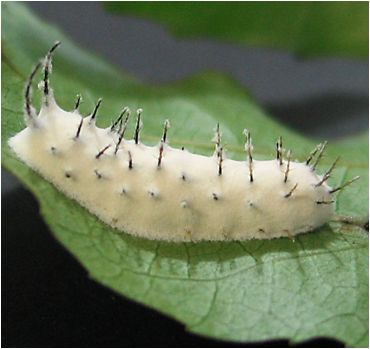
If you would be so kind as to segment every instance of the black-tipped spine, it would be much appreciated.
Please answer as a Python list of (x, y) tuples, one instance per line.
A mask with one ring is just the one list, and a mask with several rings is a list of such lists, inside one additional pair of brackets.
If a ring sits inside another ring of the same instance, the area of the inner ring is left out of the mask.
[(51, 72), (52, 58), (53, 54), (56, 49), (62, 43), (58, 40), (50, 49), (47, 54), (44, 61), (44, 77), (43, 81), (44, 83), (43, 90), (45, 98), (45, 105), (48, 105), (49, 102), (48, 99), (50, 93), (49, 80), (49, 76)]
[(159, 154), (158, 159), (157, 166), (158, 170), (161, 166), (163, 155), (164, 147), (164, 143), (163, 138), (160, 143), (159, 150)]
[(99, 98), (95, 106), (90, 118), (90, 123), (93, 122), (95, 122), (98, 110), (101, 104), (102, 100), (102, 98)]
[(276, 143), (276, 159), (278, 160), (280, 167), (283, 163), (283, 145), (282, 138), (281, 135)]
[(169, 120), (165, 120), (164, 124), (163, 125), (163, 132), (162, 139), (163, 143), (166, 143), (167, 139), (167, 137), (168, 129), (170, 128), (170, 124)]
[(216, 126), (214, 140), (215, 144), (215, 148), (217, 152), (220, 149), (221, 145), (221, 134), (219, 122), (218, 122)]
[(80, 105), (82, 101), (82, 98), (80, 94), (78, 94), (77, 97), (74, 109), (74, 111), (78, 111)]
[(77, 140), (79, 138), (81, 131), (83, 125), (84, 119), (85, 118), (81, 117), (81, 120), (78, 126), (77, 131), (75, 136), (75, 140)]
[(310, 153), (307, 159), (306, 160), (306, 165), (308, 166), (314, 157), (321, 147), (323, 145), (319, 144), (318, 144)]
[(127, 107), (125, 107), (121, 112), (119, 116), (112, 124), (110, 131), (113, 132), (117, 126), (118, 125), (119, 127), (117, 132), (120, 133), (121, 131), (123, 119), (123, 116), (127, 113), (129, 113), (129, 108)]
[(141, 120), (142, 109), (138, 108), (140, 109), (137, 109), (137, 117), (135, 131), (134, 136), (134, 140), (136, 145), (139, 144), (140, 138), (140, 132), (142, 127)]
[(336, 165), (340, 158), (341, 157), (337, 157), (335, 161), (334, 161), (332, 165), (329, 169), (323, 176), (321, 180), (315, 185), (317, 187), (322, 185), (330, 176)]
[(26, 85), (24, 97), (25, 103), (24, 109), (25, 107), (25, 113), (30, 121), (34, 122), (36, 116), (34, 115), (31, 98), (32, 98), (32, 85), (33, 79), (35, 75), (40, 68), (41, 66), (41, 62), (38, 62), (33, 69), (30, 74)]
[(162, 138), (160, 142), (159, 149), (159, 153), (157, 165), (158, 169), (161, 167), (162, 160), (163, 158), (164, 144), (166, 143), (168, 130), (170, 126), (169, 120), (165, 120), (164, 124), (163, 125), (163, 131)]
[(254, 181), (253, 172), (253, 159), (252, 154), (253, 150), (252, 139), (250, 133), (247, 129), (244, 129), (243, 134), (244, 134), (246, 138), (245, 149), (247, 152), (248, 160), (249, 172), (249, 176), (250, 182), (253, 182)]
[(101, 150), (100, 150), (96, 156), (94, 157), (97, 159), (99, 159), (106, 151), (107, 150), (111, 147), (111, 144), (110, 144), (106, 146)]
[(217, 157), (218, 163), (218, 175), (221, 176), (223, 171), (223, 163), (224, 159), (223, 152), (223, 148), (221, 145), (221, 134), (220, 127), (219, 123), (217, 123), (215, 131), (214, 137), (212, 140), (215, 144), (215, 153)]
[(284, 195), (284, 198), (288, 198), (291, 197), (294, 192), (297, 188), (298, 187), (298, 183), (296, 183), (293, 187), (288, 193)]
[(328, 142), (326, 140), (321, 146), (317, 157), (316, 160), (312, 166), (312, 167), (313, 172), (316, 168), (319, 162), (323, 156), (325, 150)]
[(130, 116), (130, 112), (128, 109), (126, 116), (125, 121), (124, 119), (122, 130), (120, 132), (119, 138), (115, 148), (114, 154), (116, 155), (120, 146), (121, 143), (124, 138), (124, 134), (125, 134), (127, 128), (128, 122)]
[(328, 204), (332, 204), (336, 201), (332, 200), (327, 201), (324, 200), (320, 201), (316, 201), (316, 204), (320, 205), (323, 204), (330, 205)]
[(359, 176), (357, 176), (352, 179), (346, 182), (342, 185), (329, 191), (330, 194), (332, 194), (338, 191), (343, 189), (349, 185), (356, 181), (361, 177)]
[(291, 150), (289, 150), (287, 155), (287, 159), (288, 158), (285, 172), (284, 177), (284, 183), (286, 183), (288, 179), (288, 175), (290, 170), (291, 154), (292, 153)]
[(223, 163), (224, 159), (223, 152), (223, 147), (220, 147), (218, 153), (218, 175), (221, 176), (223, 172)]

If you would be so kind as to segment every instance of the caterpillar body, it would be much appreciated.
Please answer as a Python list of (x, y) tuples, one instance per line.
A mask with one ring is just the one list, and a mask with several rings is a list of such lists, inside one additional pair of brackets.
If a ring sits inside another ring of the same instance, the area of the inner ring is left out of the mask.
[[(323, 154), (326, 143), (318, 145), (311, 153), (303, 164), (292, 160), (290, 151), (284, 156), (281, 137), (276, 144), (276, 159), (268, 161), (253, 160), (253, 147), (250, 132), (244, 129), (246, 161), (236, 161), (226, 158), (221, 142), (221, 131), (217, 124), (214, 141), (216, 150), (211, 157), (194, 154), (182, 149), (171, 148), (166, 141), (170, 122), (165, 121), (162, 138), (157, 146), (147, 146), (140, 142), (141, 121), (142, 110), (137, 110), (135, 132), (132, 140), (124, 139), (130, 114), (129, 108), (125, 108), (117, 119), (108, 129), (97, 128), (95, 122), (101, 99), (89, 116), (83, 118), (77, 110), (81, 100), (78, 96), (75, 110), (71, 112), (64, 111), (56, 104), (49, 81), (53, 51), (61, 44), (57, 42), (32, 72), (25, 89), (25, 114), (27, 127), (10, 139), (8, 143), (18, 157), (66, 195), (74, 199), (110, 226), (131, 234), (150, 239), (178, 241), (270, 239), (284, 236), (289, 237), (313, 230), (329, 221), (333, 214), (333, 194), (354, 181), (357, 177), (338, 188), (330, 188), (326, 182), (334, 168), (337, 160), (323, 176), (315, 174), (315, 169)], [(42, 83), (43, 101), (38, 116), (30, 101), (32, 81), (37, 71), (42, 65), (44, 76)]]

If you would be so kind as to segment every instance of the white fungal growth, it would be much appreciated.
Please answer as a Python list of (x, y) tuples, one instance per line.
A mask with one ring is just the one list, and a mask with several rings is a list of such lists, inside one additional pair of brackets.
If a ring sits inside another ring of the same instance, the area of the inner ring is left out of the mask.
[(131, 234), (150, 239), (177, 241), (269, 239), (285, 236), (289, 237), (315, 229), (331, 219), (333, 212), (333, 200), (331, 192), (339, 190), (330, 188), (326, 183), (334, 166), (323, 176), (317, 175), (310, 164), (318, 153), (320, 161), (323, 150), (321, 145), (305, 163), (293, 162), (289, 151), (288, 159), (283, 159), (282, 140), (277, 141), (277, 158), (269, 161), (259, 161), (252, 158), (253, 147), (250, 134), (246, 129), (246, 161), (236, 161), (225, 158), (221, 142), (221, 132), (218, 124), (214, 140), (216, 144), (215, 153), (209, 157), (170, 147), (167, 142), (169, 122), (165, 121), (162, 139), (157, 146), (146, 146), (140, 142), (140, 131), (142, 127), (142, 110), (137, 111), (135, 133), (132, 140), (124, 139), (130, 110), (126, 107), (111, 127), (104, 129), (98, 128), (95, 123), (101, 99), (97, 104), (92, 114), (84, 118), (78, 113), (79, 97), (74, 112), (63, 111), (55, 102), (48, 80), (51, 64), (51, 57), (56, 45), (49, 52), (44, 62), (44, 80), (42, 86), (44, 93), (44, 102), (37, 117), (30, 102), (32, 73), (25, 92), (25, 107), (27, 127), (9, 140), (9, 145), (20, 159), (54, 185), (67, 196), (74, 199), (110, 226)]

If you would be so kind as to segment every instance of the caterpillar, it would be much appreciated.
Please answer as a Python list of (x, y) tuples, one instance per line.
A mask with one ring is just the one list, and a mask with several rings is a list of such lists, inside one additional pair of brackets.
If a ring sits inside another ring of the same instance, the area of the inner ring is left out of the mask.
[[(355, 177), (337, 188), (332, 188), (326, 183), (340, 158), (322, 175), (318, 175), (315, 171), (328, 143), (319, 144), (302, 163), (292, 160), (292, 151), (284, 151), (281, 136), (276, 143), (276, 158), (268, 161), (259, 161), (253, 158), (253, 145), (250, 131), (244, 129), (246, 161), (237, 161), (226, 158), (222, 143), (220, 125), (216, 126), (214, 139), (215, 152), (209, 157), (192, 153), (184, 149), (173, 148), (168, 144), (169, 120), (164, 121), (162, 138), (156, 146), (148, 146), (139, 141), (142, 127), (142, 109), (136, 111), (135, 131), (132, 139), (125, 138), (131, 111), (126, 106), (108, 129), (96, 127), (96, 119), (101, 102), (100, 98), (92, 113), (85, 117), (78, 112), (82, 97), (78, 96), (74, 110), (69, 112), (63, 110), (57, 105), (49, 81), (53, 55), (60, 42), (56, 42), (48, 52), (44, 59), (35, 66), (28, 79), (24, 95), (25, 129), (9, 139), (8, 143), (18, 158), (70, 198), (75, 200), (109, 226), (133, 235), (155, 240), (181, 241), (269, 239), (283, 237), (290, 237), (316, 229), (330, 220), (334, 212), (334, 194), (359, 178)], [(31, 101), (33, 78), (42, 67), (43, 78), (39, 86), (43, 93), (42, 104), (38, 115)]]

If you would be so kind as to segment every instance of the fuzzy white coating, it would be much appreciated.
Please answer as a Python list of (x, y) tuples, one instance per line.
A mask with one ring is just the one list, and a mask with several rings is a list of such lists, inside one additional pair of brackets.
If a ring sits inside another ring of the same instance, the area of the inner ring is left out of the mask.
[[(280, 165), (278, 160), (264, 161), (253, 160), (253, 182), (250, 181), (248, 161), (222, 160), (222, 176), (218, 172), (219, 161), (216, 155), (208, 157), (173, 148), (164, 143), (163, 155), (160, 167), (158, 167), (159, 145), (152, 147), (129, 140), (123, 140), (116, 155), (114, 153), (118, 135), (108, 129), (97, 128), (94, 122), (89, 123), (89, 117), (84, 119), (79, 138), (74, 137), (82, 118), (78, 112), (66, 112), (59, 108), (52, 97), (47, 106), (43, 105), (37, 120), (36, 126), (30, 125), (9, 140), (9, 144), (19, 158), (69, 197), (74, 199), (110, 226), (131, 234), (150, 239), (176, 241), (227, 240), (268, 239), (286, 236), (291, 237), (297, 234), (313, 230), (331, 219), (334, 205), (316, 203), (331, 200), (330, 188), (325, 182), (319, 186), (314, 186), (322, 179), (307, 164), (290, 161), (288, 180), (284, 182), (287, 161)], [(97, 160), (96, 155), (108, 145), (112, 145)], [(131, 154), (132, 168), (128, 168)], [(286, 195), (298, 184), (291, 195)]]

